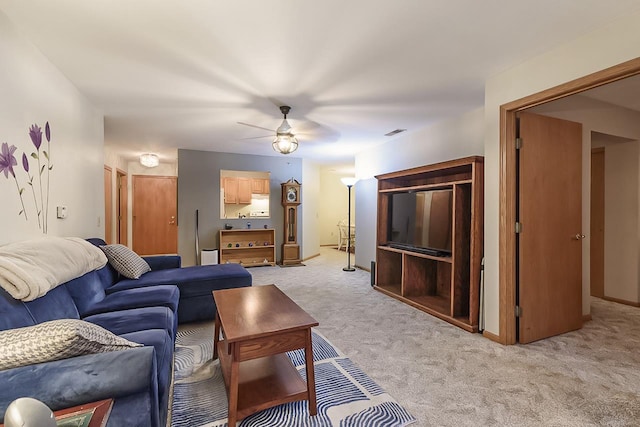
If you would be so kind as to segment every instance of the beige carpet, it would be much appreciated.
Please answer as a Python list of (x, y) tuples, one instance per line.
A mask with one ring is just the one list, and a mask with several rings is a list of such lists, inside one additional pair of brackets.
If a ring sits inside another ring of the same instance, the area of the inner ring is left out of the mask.
[(343, 272), (347, 255), (330, 248), (321, 248), (321, 256), (305, 261), (306, 266), (298, 268), (260, 267), (250, 269), (255, 285), (274, 283), (319, 321), (320, 325), (317, 329), (353, 360), (366, 373), (418, 419), (418, 426), (640, 426), (640, 309), (594, 299), (592, 303), (592, 319), (579, 331), (524, 346), (503, 346), (490, 341), (479, 334), (471, 334), (373, 290), (370, 286), (370, 275), (367, 271)]

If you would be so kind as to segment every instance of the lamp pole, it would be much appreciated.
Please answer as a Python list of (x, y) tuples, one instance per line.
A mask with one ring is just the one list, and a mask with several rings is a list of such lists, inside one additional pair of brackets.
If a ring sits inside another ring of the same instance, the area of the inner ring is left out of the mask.
[(343, 271), (351, 272), (355, 271), (355, 268), (351, 267), (350, 260), (351, 238), (351, 190), (353, 186), (357, 182), (356, 178), (345, 177), (340, 180), (347, 186), (348, 190), (348, 224), (347, 243), (348, 241), (347, 249), (347, 253), (348, 263), (347, 267), (343, 268)]

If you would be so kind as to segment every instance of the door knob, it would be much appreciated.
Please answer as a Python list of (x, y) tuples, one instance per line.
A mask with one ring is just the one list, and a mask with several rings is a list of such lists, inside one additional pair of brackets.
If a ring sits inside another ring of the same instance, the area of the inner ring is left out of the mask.
[(578, 233), (575, 235), (575, 239), (578, 240), (584, 239), (586, 236), (584, 234)]

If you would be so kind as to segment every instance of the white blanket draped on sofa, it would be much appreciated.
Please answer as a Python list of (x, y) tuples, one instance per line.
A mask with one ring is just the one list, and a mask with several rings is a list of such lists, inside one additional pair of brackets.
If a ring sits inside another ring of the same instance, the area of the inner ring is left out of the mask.
[(69, 238), (45, 236), (40, 238), (8, 244), (0, 246), (0, 286), (8, 292), (13, 298), (28, 301), (38, 298), (57, 286), (70, 280), (102, 267), (107, 263), (107, 259), (102, 250), (83, 239), (71, 237)]

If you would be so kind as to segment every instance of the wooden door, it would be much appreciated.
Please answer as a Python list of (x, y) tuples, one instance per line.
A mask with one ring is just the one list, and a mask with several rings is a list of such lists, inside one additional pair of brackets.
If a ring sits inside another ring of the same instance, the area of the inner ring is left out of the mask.
[(527, 113), (519, 113), (519, 133), (523, 144), (519, 152), (519, 183), (518, 194), (519, 212), (518, 221), (522, 227), (518, 237), (518, 301), (521, 311), (519, 322), (519, 342), (527, 343), (577, 329), (582, 326), (582, 284), (581, 259), (582, 255), (581, 198), (582, 126), (578, 123)]
[(590, 292), (592, 296), (604, 298), (604, 238), (605, 192), (604, 179), (605, 165), (604, 161), (605, 157), (605, 148), (592, 149), (591, 160), (591, 211), (590, 234)]
[(134, 175), (132, 180), (133, 188), (133, 250), (140, 255), (163, 254), (177, 254), (177, 177), (147, 176)]
[(117, 242), (124, 245), (128, 245), (128, 179), (127, 174), (123, 171), (117, 169), (117, 182), (118, 188), (116, 213), (117, 211), (117, 220), (116, 222), (117, 230), (116, 234), (117, 238)]
[(112, 243), (113, 224), (112, 207), (113, 209), (112, 198), (113, 194), (112, 187), (112, 169), (105, 165), (104, 168), (104, 179), (105, 215), (104, 224), (105, 242), (108, 244)]

